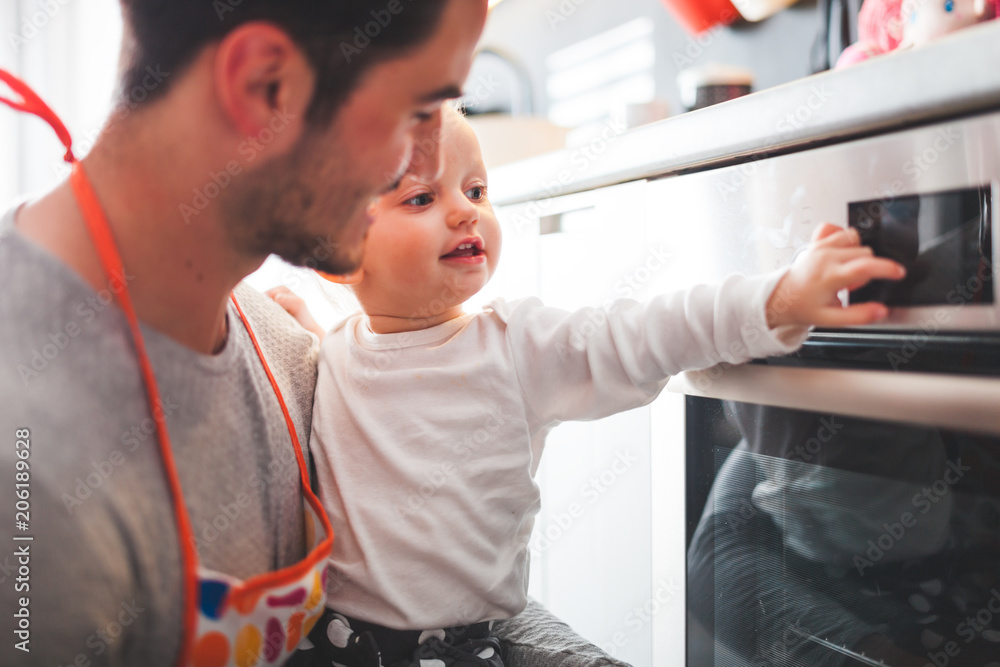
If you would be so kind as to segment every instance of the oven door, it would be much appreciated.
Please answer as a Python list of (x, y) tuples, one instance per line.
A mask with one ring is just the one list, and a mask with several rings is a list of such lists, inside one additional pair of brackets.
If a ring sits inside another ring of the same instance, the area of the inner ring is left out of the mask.
[(951, 339), (924, 340), (919, 357), (959, 373), (887, 372), (871, 363), (915, 343), (913, 337), (888, 340), (870, 337), (837, 344), (814, 341), (795, 357), (684, 374), (671, 380), (670, 390), (686, 394), (687, 483), (687, 664), (691, 667), (873, 665), (1000, 666), (1000, 383), (992, 360), (998, 348), (994, 339), (966, 339), (964, 346)]

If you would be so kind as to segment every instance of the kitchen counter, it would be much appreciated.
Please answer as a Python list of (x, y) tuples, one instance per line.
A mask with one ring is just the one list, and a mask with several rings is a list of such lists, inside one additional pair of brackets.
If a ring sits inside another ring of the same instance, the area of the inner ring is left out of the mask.
[(895, 52), (846, 69), (818, 74), (698, 111), (691, 112), (625, 132), (610, 122), (596, 138), (581, 147), (552, 152), (491, 171), (491, 201), (498, 206), (578, 192), (649, 177), (673, 175), (773, 156), (874, 134), (1000, 108), (1000, 19), (959, 32), (916, 50)]

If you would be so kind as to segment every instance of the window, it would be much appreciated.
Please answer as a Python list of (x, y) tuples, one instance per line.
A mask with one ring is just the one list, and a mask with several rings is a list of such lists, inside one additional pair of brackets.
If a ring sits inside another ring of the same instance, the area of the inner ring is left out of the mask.
[[(72, 134), (77, 157), (87, 153), (109, 113), (115, 84), (121, 29), (120, 9), (117, 0), (14, 0), (0, 4), (0, 66), (25, 80), (62, 119)], [(0, 209), (5, 209), (17, 200), (50, 189), (69, 173), (61, 158), (64, 151), (51, 129), (42, 121), (17, 113), (4, 106), (0, 110)]]

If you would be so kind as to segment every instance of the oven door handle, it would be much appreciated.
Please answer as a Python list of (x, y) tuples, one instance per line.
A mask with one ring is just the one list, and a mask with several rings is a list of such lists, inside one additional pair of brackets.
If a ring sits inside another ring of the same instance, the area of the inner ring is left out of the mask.
[(704, 370), (683, 373), (669, 379), (668, 391), (689, 395), (833, 414), (965, 430), (1000, 435), (1000, 379), (926, 373), (802, 368), (748, 364), (737, 366), (724, 364)]

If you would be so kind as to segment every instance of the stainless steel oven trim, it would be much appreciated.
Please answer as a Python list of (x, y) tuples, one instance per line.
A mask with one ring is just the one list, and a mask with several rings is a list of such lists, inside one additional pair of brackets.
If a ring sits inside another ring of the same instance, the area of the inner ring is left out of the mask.
[(987, 378), (921, 373), (894, 373), (878, 371), (796, 368), (749, 364), (738, 366), (722, 365), (700, 371), (682, 373), (670, 379), (667, 391), (689, 395), (818, 412), (916, 424), (996, 435), (1000, 435), (1000, 381)]
[[(1000, 226), (1000, 112), (919, 128), (762, 160), (751, 165), (734, 166), (648, 182), (646, 190), (650, 211), (648, 225), (651, 242), (660, 243), (674, 258), (674, 266), (652, 288), (666, 291), (699, 283), (719, 282), (731, 273), (760, 274), (789, 265), (808, 244), (814, 228), (824, 221), (847, 228), (849, 203), (949, 191), (987, 185), (992, 191), (991, 227), (993, 235), (992, 256), (995, 282)], [(1000, 298), (982, 306), (961, 298), (955, 303), (918, 307), (893, 307), (886, 321), (865, 328), (874, 331), (994, 331), (1000, 328)]]

